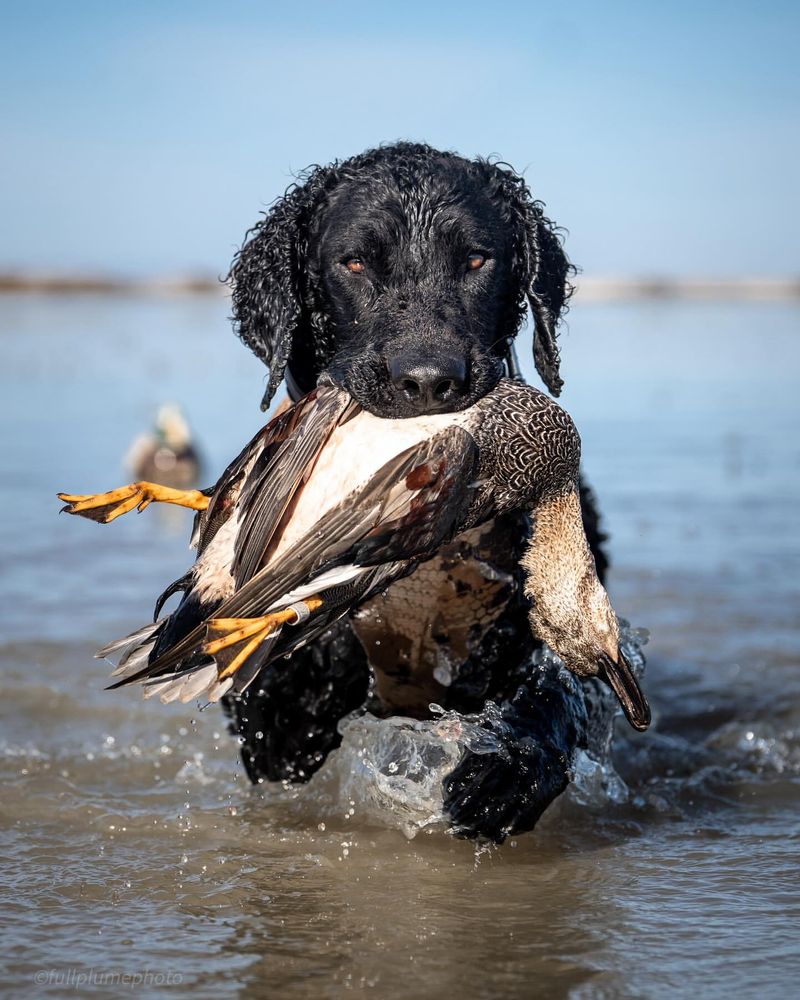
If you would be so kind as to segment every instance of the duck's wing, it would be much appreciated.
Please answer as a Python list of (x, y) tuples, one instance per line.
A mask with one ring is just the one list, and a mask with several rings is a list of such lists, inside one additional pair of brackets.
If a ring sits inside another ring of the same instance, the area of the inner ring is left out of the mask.
[(476, 465), (477, 450), (472, 435), (458, 427), (451, 427), (435, 436), (409, 448), (385, 464), (361, 489), (351, 494), (321, 519), (291, 550), (250, 578), (218, 610), (218, 616), (247, 617), (272, 610), (274, 603), (320, 581), (325, 588), (342, 584), (348, 573), (385, 564), (429, 558), (451, 534), (471, 502), (471, 478)]
[[(271, 634), (266, 656), (262, 645), (245, 664), (248, 672), (257, 658), (259, 670), (278, 655), (290, 652), (379, 590), (411, 570), (416, 563), (427, 558), (458, 531), (471, 502), (478, 450), (471, 435), (461, 428), (453, 427), (406, 450), (379, 469), (364, 487), (334, 508), (286, 554), (256, 573), (214, 611), (213, 620), (248, 620), (274, 614), (316, 595), (322, 596), (321, 609), (288, 630), (279, 628)], [(148, 679), (171, 679), (185, 683), (186, 673), (209, 666), (203, 652), (209, 640), (208, 621), (204, 621), (173, 648), (115, 686)], [(222, 654), (217, 665), (226, 661), (232, 654)]]
[(273, 446), (264, 450), (248, 475), (240, 494), (237, 506), (238, 523), (232, 572), (238, 588), (257, 573), (268, 558), (290, 514), (292, 500), (310, 476), (318, 457), (335, 429), (358, 413), (361, 408), (342, 390), (331, 387), (323, 387), (316, 390), (293, 408), (297, 411), (285, 436)]
[(208, 507), (198, 516), (193, 539), (201, 553), (235, 509), (239, 524), (236, 547), (237, 557), (241, 548), (254, 553), (259, 530), (270, 540), (290, 501), (345, 412), (350, 416), (356, 407), (347, 393), (332, 386), (326, 386), (315, 390), (268, 422), (229, 465), (213, 489)]
[[(184, 648), (184, 641), (218, 606), (222, 598), (215, 597), (213, 584), (203, 576), (201, 557), (222, 527), (233, 517), (240, 523), (240, 507), (244, 512), (245, 527), (257, 515), (259, 528), (270, 538), (306, 473), (306, 463), (312, 463), (344, 412), (350, 412), (353, 406), (347, 393), (332, 386), (326, 386), (312, 392), (297, 403), (278, 414), (259, 431), (228, 466), (213, 487), (202, 492), (210, 498), (207, 507), (196, 515), (192, 540), (198, 551), (198, 562), (189, 572), (169, 586), (157, 600), (154, 618), (158, 618), (163, 605), (174, 593), (183, 592), (183, 599), (175, 611), (159, 621), (156, 628), (148, 625), (146, 638), (125, 649), (113, 643), (99, 652), (98, 656), (115, 656), (117, 676), (137, 675), (152, 662), (170, 653), (176, 647)], [(294, 444), (298, 436), (303, 446), (295, 451)], [(254, 481), (262, 487), (260, 495), (255, 492)], [(234, 557), (232, 544), (227, 561)]]

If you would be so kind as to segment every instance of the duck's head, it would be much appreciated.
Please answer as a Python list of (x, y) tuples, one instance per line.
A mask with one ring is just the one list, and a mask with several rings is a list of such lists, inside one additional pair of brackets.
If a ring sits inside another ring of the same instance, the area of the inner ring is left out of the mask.
[(543, 504), (536, 512), (532, 540), (522, 564), (526, 572), (526, 591), (531, 599), (530, 621), (534, 634), (545, 642), (563, 661), (566, 667), (579, 676), (598, 676), (613, 689), (630, 724), (639, 731), (647, 729), (651, 718), (648, 702), (620, 646), (619, 624), (607, 593), (597, 576), (594, 561), (587, 544), (581, 520), (578, 496), (576, 491)]
[(162, 443), (176, 451), (188, 446), (191, 441), (191, 433), (187, 422), (180, 407), (177, 403), (165, 403), (160, 407), (156, 418), (155, 427), (156, 435)]
[(535, 633), (555, 651), (571, 671), (580, 676), (598, 676), (612, 687), (630, 724), (638, 730), (648, 729), (651, 715), (648, 703), (620, 646), (618, 621), (606, 592), (595, 573), (586, 573), (575, 587), (565, 587), (558, 591), (532, 596), (531, 622)]

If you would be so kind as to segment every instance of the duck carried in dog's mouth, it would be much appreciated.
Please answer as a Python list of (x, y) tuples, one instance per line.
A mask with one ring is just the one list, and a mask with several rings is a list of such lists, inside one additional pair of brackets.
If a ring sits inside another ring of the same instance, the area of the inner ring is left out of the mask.
[(97, 656), (118, 656), (115, 687), (137, 682), (166, 701), (241, 694), (265, 669), (282, 669), (281, 658), (318, 636), (334, 622), (412, 571), (454, 536), (505, 512), (526, 511), (533, 517), (533, 531), (523, 559), (531, 629), (579, 676), (599, 676), (612, 687), (631, 726), (642, 731), (650, 724), (649, 705), (620, 647), (618, 620), (598, 576), (582, 525), (578, 486), (580, 439), (570, 415), (547, 395), (520, 382), (503, 378), (492, 392), (464, 411), (395, 420), (377, 418), (354, 402), (348, 393), (324, 375), (316, 389), (274, 418), (251, 440), (210, 491), (178, 490), (142, 482), (96, 496), (61, 494), (65, 511), (105, 523), (130, 510), (162, 501), (198, 510), (193, 538), (199, 552), (193, 568), (159, 597), (155, 618), (168, 597), (182, 590), (183, 598), (175, 612), (100, 650)]

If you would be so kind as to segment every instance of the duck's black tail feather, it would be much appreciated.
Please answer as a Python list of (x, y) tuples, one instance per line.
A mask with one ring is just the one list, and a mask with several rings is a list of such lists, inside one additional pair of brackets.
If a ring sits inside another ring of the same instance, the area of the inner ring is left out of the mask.
[[(188, 635), (214, 611), (219, 601), (203, 602), (191, 591), (192, 581), (189, 573), (168, 587), (156, 602), (155, 620), (127, 636), (106, 645), (96, 653), (95, 657), (108, 659), (116, 665), (111, 676), (115, 679), (109, 690), (124, 685), (143, 674), (147, 673), (148, 665), (167, 653)], [(184, 596), (177, 609), (171, 614), (161, 618), (157, 617), (167, 598), (180, 591), (184, 591)], [(192, 661), (180, 665), (195, 670), (202, 660), (195, 656)]]
[(221, 602), (219, 600), (203, 601), (199, 598), (196, 591), (188, 590), (175, 611), (164, 620), (164, 626), (160, 632), (149, 659), (152, 663), (169, 652), (198, 626), (212, 615)]
[(182, 577), (170, 584), (157, 599), (154, 610), (153, 617), (154, 622), (158, 618), (161, 611), (167, 600), (176, 593), (181, 592), (185, 594), (190, 588), (192, 584), (192, 572), (190, 570)]

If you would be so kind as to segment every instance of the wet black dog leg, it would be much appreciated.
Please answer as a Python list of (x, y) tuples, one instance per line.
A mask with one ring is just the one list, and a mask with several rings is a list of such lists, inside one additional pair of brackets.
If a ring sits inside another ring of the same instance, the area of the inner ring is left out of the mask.
[(467, 750), (454, 770), (444, 781), (444, 807), (455, 834), (468, 838), (483, 837), (500, 844), (509, 834), (531, 830), (544, 811), (567, 786), (573, 752), (585, 742), (586, 707), (580, 687), (551, 664), (535, 667), (532, 677), (517, 689), (513, 697), (500, 703), (498, 717), (487, 717), (485, 725), (501, 743), (502, 753), (480, 754)]
[(303, 782), (308, 780), (340, 742), (337, 726), (340, 719), (363, 704), (367, 694), (369, 672), (363, 650), (346, 624), (336, 626), (310, 646), (299, 649), (287, 660), (280, 660), (239, 699), (226, 699), (225, 707), (230, 718), (232, 732), (242, 740), (241, 754), (248, 776), (255, 784), (261, 780)]

